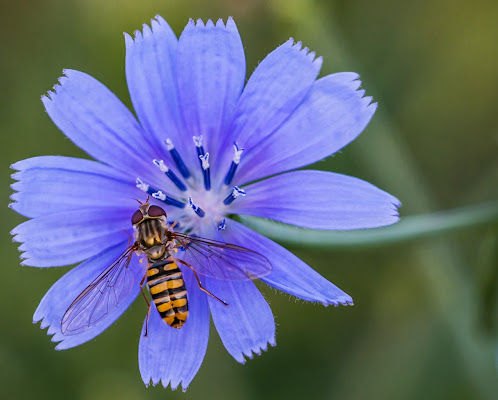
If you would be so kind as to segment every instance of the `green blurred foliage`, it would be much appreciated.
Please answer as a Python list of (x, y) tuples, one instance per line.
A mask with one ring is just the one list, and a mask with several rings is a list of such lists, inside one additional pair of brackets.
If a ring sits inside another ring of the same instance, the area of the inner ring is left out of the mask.
[(498, 198), (498, 173), (496, 107), (498, 100), (498, 3), (494, 0), (379, 1), (231, 0), (194, 1), (124, 0), (22, 0), (0, 4), (0, 31), (2, 36), (0, 122), (2, 161), (3, 228), (0, 232), (3, 257), (0, 344), (0, 398), (5, 399), (44, 398), (59, 399), (234, 399), (340, 398), (351, 399), (463, 399), (492, 398), (497, 393), (496, 354), (498, 256), (497, 225), (404, 244), (357, 251), (290, 249), (355, 298), (355, 307), (328, 308), (295, 300), (261, 286), (275, 313), (278, 346), (242, 366), (229, 357), (213, 329), (204, 364), (186, 394), (159, 387), (144, 389), (137, 366), (137, 348), (145, 305), (138, 300), (120, 320), (100, 337), (78, 348), (57, 353), (45, 333), (31, 323), (32, 314), (47, 288), (67, 270), (19, 267), (18, 252), (8, 232), (23, 219), (6, 207), (11, 190), (9, 165), (19, 159), (46, 154), (87, 157), (57, 130), (44, 111), (39, 97), (50, 89), (65, 68), (81, 69), (102, 81), (129, 105), (124, 73), (124, 42), (122, 32), (131, 32), (160, 13), (179, 34), (189, 17), (202, 19), (234, 16), (244, 43), (249, 74), (266, 54), (291, 36), (325, 57), (322, 75), (347, 69), (361, 73), (365, 90), (379, 102), (379, 110), (364, 134), (339, 154), (314, 166), (362, 177), (398, 196), (403, 202), (402, 215), (439, 210)]

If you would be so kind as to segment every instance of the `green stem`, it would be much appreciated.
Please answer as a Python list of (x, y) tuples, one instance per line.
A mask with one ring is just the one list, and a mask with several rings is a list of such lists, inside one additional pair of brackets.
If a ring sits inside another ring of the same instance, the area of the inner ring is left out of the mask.
[(483, 225), (498, 223), (498, 201), (486, 203), (468, 206), (447, 211), (404, 217), (397, 224), (386, 227), (365, 230), (345, 231), (327, 231), (306, 229), (249, 216), (240, 216), (241, 221), (247, 226), (273, 239), (290, 244), (343, 249), (384, 245), (431, 237), (447, 233), (471, 228)]

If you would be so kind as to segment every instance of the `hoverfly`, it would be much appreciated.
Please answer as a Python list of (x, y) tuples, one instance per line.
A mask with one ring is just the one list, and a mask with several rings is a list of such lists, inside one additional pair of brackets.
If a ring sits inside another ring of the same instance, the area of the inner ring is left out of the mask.
[(262, 255), (244, 247), (189, 235), (173, 231), (176, 223), (168, 224), (166, 212), (159, 206), (149, 204), (148, 199), (132, 215), (131, 222), (135, 232), (135, 241), (126, 249), (124, 253), (91, 282), (77, 297), (67, 309), (61, 320), (61, 332), (66, 335), (73, 335), (93, 327), (117, 309), (125, 300), (134, 287), (134, 275), (130, 270), (130, 262), (134, 253), (144, 253), (148, 262), (148, 268), (140, 284), (141, 291), (148, 305), (145, 335), (147, 335), (147, 324), (151, 307), (144, 290), (145, 285), (162, 319), (171, 327), (180, 329), (186, 321), (188, 314), (188, 298), (185, 284), (179, 264), (192, 270), (199, 288), (213, 298), (228, 306), (226, 302), (204, 288), (198, 274), (218, 279), (235, 280), (255, 279), (271, 273), (271, 263)]

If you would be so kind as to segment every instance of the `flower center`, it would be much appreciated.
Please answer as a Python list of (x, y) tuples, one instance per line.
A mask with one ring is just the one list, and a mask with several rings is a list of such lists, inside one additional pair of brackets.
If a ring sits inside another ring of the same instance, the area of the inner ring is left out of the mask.
[[(202, 135), (193, 137), (196, 152), (199, 159), (199, 165), (190, 170), (169, 138), (165, 143), (181, 177), (168, 167), (163, 160), (153, 159), (154, 165), (161, 170), (164, 174), (180, 191), (181, 195), (173, 196), (159, 188), (153, 187), (137, 177), (136, 186), (154, 198), (168, 205), (182, 210), (178, 218), (179, 228), (183, 231), (199, 234), (202, 224), (214, 224), (218, 230), (225, 229), (226, 225), (225, 217), (230, 211), (230, 204), (240, 196), (245, 196), (247, 192), (236, 186), (230, 187), (240, 161), (243, 150), (234, 142), (234, 155), (230, 166), (221, 186), (218, 190), (212, 190), (211, 179), (211, 167), (209, 161), (209, 153), (204, 150)], [(198, 172), (202, 173), (202, 186), (193, 177), (200, 176)], [(195, 172), (197, 167), (198, 173), (192, 176), (191, 171)]]

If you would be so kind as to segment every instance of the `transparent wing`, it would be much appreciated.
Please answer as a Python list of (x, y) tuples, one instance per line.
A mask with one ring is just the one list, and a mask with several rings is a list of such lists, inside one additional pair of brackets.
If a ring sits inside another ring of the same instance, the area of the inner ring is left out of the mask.
[(243, 280), (256, 279), (267, 275), (271, 272), (272, 268), (271, 264), (266, 257), (256, 252), (240, 246), (217, 241), (183, 234), (174, 232), (173, 236), (181, 247), (179, 248), (178, 255), (187, 263), (191, 265), (198, 274), (218, 279), (229, 280)]
[(95, 279), (73, 302), (66, 311), (61, 321), (61, 330), (64, 335), (73, 335), (89, 329), (104, 319), (118, 308), (125, 300), (133, 288), (134, 284), (134, 275), (128, 267), (132, 256), (136, 246), (131, 246), (112, 264)]

